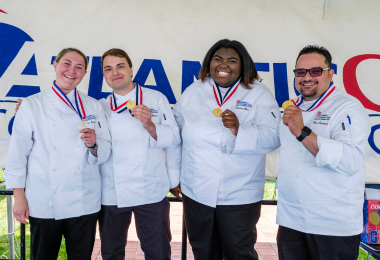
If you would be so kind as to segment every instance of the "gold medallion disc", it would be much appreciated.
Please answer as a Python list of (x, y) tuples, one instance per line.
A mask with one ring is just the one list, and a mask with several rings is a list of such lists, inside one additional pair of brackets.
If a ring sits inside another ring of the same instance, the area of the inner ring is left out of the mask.
[(129, 100), (126, 105), (127, 108), (131, 110), (134, 109), (136, 105), (134, 101), (130, 100)]
[(220, 117), (220, 114), (223, 113), (222, 109), (218, 107), (219, 108), (215, 108), (213, 111), (213, 115), (217, 117)]
[(294, 104), (293, 103), (291, 100), (289, 100), (285, 101), (282, 105), (282, 107), (284, 110), (288, 107)]

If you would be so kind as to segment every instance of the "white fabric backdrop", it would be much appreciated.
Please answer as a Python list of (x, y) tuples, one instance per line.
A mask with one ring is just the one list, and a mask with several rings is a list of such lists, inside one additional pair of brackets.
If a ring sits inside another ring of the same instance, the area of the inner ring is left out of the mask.
[[(367, 182), (380, 183), (379, 167), (380, 159), (380, 131), (375, 131), (380, 125), (380, 82), (379, 78), (380, 62), (380, 21), (378, 17), (380, 6), (379, 0), (326, 0), (325, 6), (323, 0), (285, 0), (259, 1), (239, 0), (235, 1), (211, 0), (178, 1), (174, 0), (153, 1), (111, 0), (56, 1), (40, 0), (28, 1), (14, 0), (10, 1), (0, 0), (0, 13), (0, 166), (5, 167), (9, 138), (9, 125), (12, 118), (15, 105), (12, 101), (50, 87), (55, 74), (50, 60), (63, 48), (71, 46), (78, 48), (89, 56), (89, 70), (78, 89), (99, 99), (99, 91), (110, 92), (99, 71), (99, 57), (107, 50), (114, 47), (121, 48), (128, 52), (133, 62), (134, 74), (140, 83), (165, 92), (172, 104), (180, 97), (182, 90), (195, 79), (199, 65), (207, 51), (216, 41), (225, 38), (238, 40), (244, 44), (256, 63), (263, 81), (276, 95), (279, 104), (288, 96), (293, 99), (296, 95), (293, 86), (293, 70), (296, 57), (301, 48), (309, 44), (318, 44), (324, 46), (331, 52), (337, 71), (334, 79), (337, 87), (357, 95), (361, 91), (364, 97), (360, 99), (370, 116), (374, 132), (367, 145)], [(277, 174), (278, 151), (267, 155), (267, 178), (275, 178)], [(360, 55), (369, 55), (356, 67), (347, 61)]]

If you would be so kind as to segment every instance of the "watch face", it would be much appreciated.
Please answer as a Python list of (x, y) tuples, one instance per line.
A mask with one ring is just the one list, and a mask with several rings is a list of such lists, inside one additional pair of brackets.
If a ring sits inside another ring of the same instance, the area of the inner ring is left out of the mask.
[(312, 130), (309, 128), (305, 126), (302, 131), (303, 132), (308, 136), (311, 134)]

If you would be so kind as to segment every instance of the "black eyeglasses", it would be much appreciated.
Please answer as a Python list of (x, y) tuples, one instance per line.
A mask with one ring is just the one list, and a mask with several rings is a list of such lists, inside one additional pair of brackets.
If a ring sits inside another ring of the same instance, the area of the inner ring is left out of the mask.
[(306, 76), (307, 72), (313, 77), (317, 77), (322, 75), (322, 72), (326, 70), (330, 70), (330, 68), (312, 68), (310, 69), (297, 69), (293, 70), (295, 75), (295, 77), (302, 77)]

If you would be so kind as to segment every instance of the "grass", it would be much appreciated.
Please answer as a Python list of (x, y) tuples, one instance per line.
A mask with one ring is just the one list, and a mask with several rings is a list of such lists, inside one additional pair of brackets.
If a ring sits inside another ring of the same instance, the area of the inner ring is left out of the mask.
[[(0, 195), (0, 259), (5, 259), (9, 258), (8, 248), (8, 244), (7, 213), (7, 209), (6, 196)], [(264, 200), (272, 200), (275, 189), (275, 180), (266, 180), (265, 185)], [(14, 220), (15, 231), (16, 237), (15, 242), (16, 240), (17, 246), (15, 243), (16, 254), (16, 258), (19, 259), (20, 253), (20, 227), (19, 223)], [(26, 225), (26, 259), (30, 260), (30, 227)], [(63, 237), (58, 257), (58, 260), (67, 260), (67, 255), (65, 249), (65, 241)], [(362, 250), (360, 250), (358, 260), (366, 260), (366, 253)], [(4, 171), (0, 170), (0, 184), (3, 179), (3, 172)], [(0, 190), (4, 190), (6, 185), (0, 185)], [(276, 199), (278, 198), (277, 191), (274, 198)], [(167, 196), (173, 196), (170, 192)], [(371, 257), (369, 259), (373, 260), (376, 258)]]

